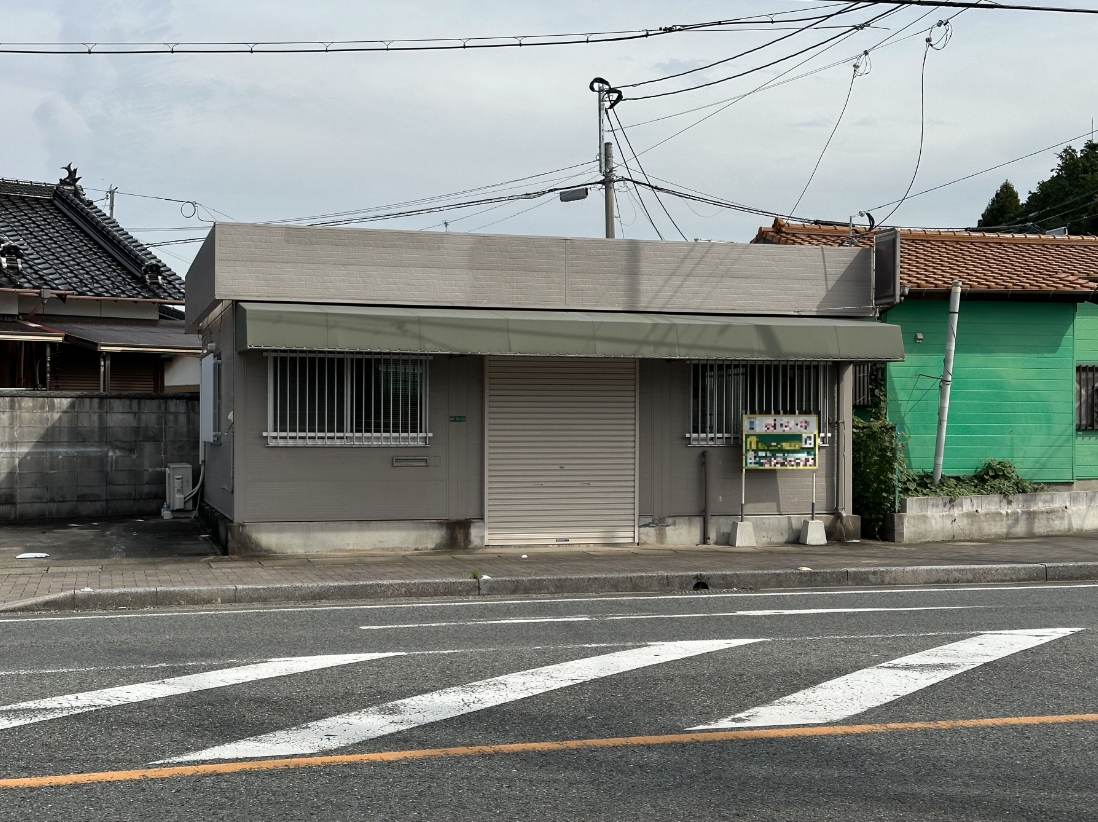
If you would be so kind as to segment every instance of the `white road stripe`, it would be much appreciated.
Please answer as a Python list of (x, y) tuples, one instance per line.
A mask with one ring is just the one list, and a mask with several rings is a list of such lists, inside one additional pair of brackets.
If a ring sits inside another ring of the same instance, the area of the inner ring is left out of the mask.
[(401, 652), (326, 655), (271, 659), (263, 662), (201, 673), (36, 700), (0, 707), (0, 730), (116, 706), (141, 702), (189, 693), (382, 658), (405, 655)]
[(686, 599), (747, 598), (894, 595), (958, 593), (993, 593), (1007, 591), (1055, 591), (1098, 587), (1098, 583), (1051, 583), (1003, 585), (992, 584), (964, 587), (946, 584), (935, 587), (911, 588), (874, 588), (838, 590), (801, 590), (791, 589), (755, 592), (713, 592), (678, 594), (659, 593), (615, 596), (596, 595), (580, 597), (541, 599), (536, 594), (524, 599), (494, 599), (487, 597), (431, 602), (366, 605), (317, 605), (253, 608), (226, 607), (222, 609), (201, 611), (75, 614), (65, 616), (0, 618), (0, 624), (52, 622), (79, 620), (106, 620), (213, 616), (222, 617), (241, 615), (322, 611), (365, 611), (385, 609), (484, 607), (504, 605), (519, 605), (536, 606), (549, 602), (555, 603), (630, 601), (638, 600), (669, 601)]
[(766, 640), (759, 638), (654, 643), (638, 648), (536, 668), (395, 701), (350, 713), (164, 760), (156, 764), (213, 760), (254, 758), (310, 754), (342, 747), (508, 703), (513, 701), (624, 672)]
[(378, 630), (516, 624), (547, 622), (571, 622), (633, 620), (735, 617), (786, 616), (859, 613), (958, 610), (985, 608), (991, 606), (923, 606), (919, 607), (894, 607), (787, 609), (745, 610), (729, 612), (670, 614), (582, 615), (568, 617), (536, 618), (514, 618), (494, 620), (480, 620), (359, 626), (363, 630)]
[(1074, 633), (1081, 629), (1039, 629), (987, 633), (893, 660), (840, 677), (713, 723), (693, 727), (687, 730), (723, 729), (745, 727), (803, 725), (836, 722), (895, 700), (984, 664)]

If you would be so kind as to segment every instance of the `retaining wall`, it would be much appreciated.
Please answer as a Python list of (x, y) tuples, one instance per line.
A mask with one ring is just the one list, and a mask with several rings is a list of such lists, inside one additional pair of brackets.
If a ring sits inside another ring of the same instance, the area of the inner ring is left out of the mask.
[(1004, 538), (1064, 535), (1098, 531), (1098, 491), (1061, 492), (1057, 491), (1010, 496), (998, 495), (984, 495), (953, 498), (943, 497), (912, 498), (901, 501), (901, 512), (889, 516), (887, 537), (899, 543), (965, 540), (978, 541)]
[(164, 467), (169, 463), (198, 463), (198, 394), (90, 394), (52, 392), (0, 391), (0, 520), (141, 515), (157, 515), (164, 502)]

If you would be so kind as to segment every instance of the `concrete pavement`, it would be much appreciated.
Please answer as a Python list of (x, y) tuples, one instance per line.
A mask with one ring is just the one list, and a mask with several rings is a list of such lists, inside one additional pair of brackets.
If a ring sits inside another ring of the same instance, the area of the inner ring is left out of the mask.
[[(727, 589), (795, 588), (829, 586), (1064, 581), (1098, 579), (1098, 535), (1011, 540), (994, 543), (957, 542), (903, 546), (868, 541), (813, 547), (792, 545), (752, 549), (695, 546), (640, 548), (486, 550), (454, 553), (421, 552), (351, 556), (242, 558), (220, 556), (190, 520), (120, 521), (0, 526), (0, 610), (14, 611), (152, 607), (410, 597), (682, 591), (696, 588)], [(45, 559), (16, 559), (17, 554), (36, 551), (51, 554)]]

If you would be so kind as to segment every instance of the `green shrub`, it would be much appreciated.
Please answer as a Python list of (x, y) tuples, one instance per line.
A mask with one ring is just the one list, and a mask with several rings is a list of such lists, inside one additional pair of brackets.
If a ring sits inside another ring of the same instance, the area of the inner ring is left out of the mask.
[(863, 534), (879, 539), (883, 537), (888, 514), (895, 513), (897, 498), (944, 496), (953, 497), (993, 494), (1012, 495), (1041, 491), (1043, 486), (1020, 477), (1012, 463), (1006, 460), (989, 459), (971, 476), (943, 476), (936, 486), (930, 472), (912, 473), (904, 458), (904, 444), (896, 430), (881, 410), (875, 410), (868, 419), (855, 418), (853, 425), (853, 512), (861, 516)]

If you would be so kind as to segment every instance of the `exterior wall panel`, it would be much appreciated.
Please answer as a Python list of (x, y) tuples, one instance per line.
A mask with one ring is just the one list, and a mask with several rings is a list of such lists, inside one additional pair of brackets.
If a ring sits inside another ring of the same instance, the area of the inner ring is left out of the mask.
[[(1045, 482), (1069, 482), (1073, 480), (1074, 426), (1074, 304), (961, 300), (944, 467), (945, 474), (971, 474), (990, 458), (1009, 459), (1026, 479)], [(938, 377), (942, 371), (948, 309), (946, 300), (908, 300), (888, 312), (885, 321), (902, 326), (906, 360), (886, 366), (889, 416), (907, 442), (909, 464), (916, 472), (932, 470), (938, 408)], [(915, 342), (915, 333), (923, 334), (923, 342)]]
[(348, 304), (403, 305), (785, 315), (871, 316), (869, 249), (479, 235), (306, 227), (287, 227), (226, 223), (215, 226), (216, 277), (208, 240), (188, 276), (188, 323), (196, 322), (218, 300)]
[[(1075, 365), (1098, 365), (1098, 305), (1090, 303), (1081, 303), (1076, 306), (1075, 333)], [(1075, 431), (1075, 479), (1091, 479), (1098, 478), (1098, 431)]]
[[(236, 423), (241, 457), (236, 466), (238, 486), (248, 492), (237, 497), (237, 522), (308, 522), (374, 520), (463, 520), (483, 517), (482, 478), (482, 358), (436, 356), (430, 360), (429, 404), (431, 444), (425, 447), (268, 446), (264, 436), (267, 420), (267, 369), (264, 354), (253, 351), (237, 356), (245, 376), (240, 389)], [(427, 456), (427, 467), (393, 467), (394, 456)], [(466, 420), (450, 422), (451, 417), (462, 417)]]
[[(701, 453), (708, 452), (711, 471), (711, 515), (739, 515), (743, 452), (739, 446), (689, 446), (687, 435), (689, 423), (690, 367), (688, 363), (647, 360), (640, 363), (640, 513), (642, 522), (682, 516), (698, 516), (704, 508)], [(754, 470), (747, 473), (745, 510), (748, 515), (780, 514), (785, 515), (808, 514), (811, 508), (812, 490), (812, 472), (797, 470)], [(817, 511), (832, 512), (836, 506), (837, 446), (819, 448), (820, 465), (817, 475)]]

